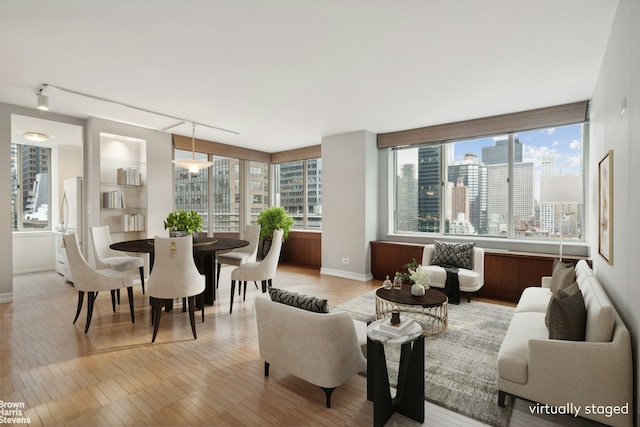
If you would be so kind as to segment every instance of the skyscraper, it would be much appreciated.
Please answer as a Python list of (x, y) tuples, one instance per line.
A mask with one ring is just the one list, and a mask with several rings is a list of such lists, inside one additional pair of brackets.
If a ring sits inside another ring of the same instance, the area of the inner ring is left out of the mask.
[[(496, 140), (494, 146), (482, 147), (482, 163), (487, 165), (496, 164), (509, 163), (508, 149), (509, 143), (508, 139), (503, 139), (501, 140)], [(522, 162), (523, 158), (523, 145), (516, 136), (514, 140), (514, 163)]]
[(440, 215), (441, 177), (440, 147), (436, 146), (420, 147), (418, 154), (418, 230), (422, 232), (440, 232)]
[(418, 182), (415, 175), (415, 164), (404, 164), (401, 168), (401, 174), (397, 181), (396, 194), (397, 218), (396, 222), (397, 226), (397, 231), (418, 231), (418, 201), (415, 196), (418, 188)]
[[(487, 230), (487, 167), (481, 164), (475, 154), (466, 154), (463, 160), (454, 164), (448, 166), (448, 182), (457, 185), (458, 181), (462, 180), (463, 185), (467, 188), (467, 192), (469, 203), (469, 209), (467, 219), (474, 227), (479, 234), (486, 234)], [(452, 212), (453, 219), (457, 219), (457, 215)]]

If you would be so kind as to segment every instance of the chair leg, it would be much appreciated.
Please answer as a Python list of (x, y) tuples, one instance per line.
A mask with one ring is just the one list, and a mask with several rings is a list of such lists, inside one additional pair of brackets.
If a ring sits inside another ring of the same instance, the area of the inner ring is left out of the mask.
[(152, 303), (152, 313), (154, 328), (152, 339), (152, 343), (154, 343), (156, 338), (159, 326), (161, 316), (162, 308), (162, 299), (152, 298), (151, 305)]
[(203, 323), (205, 319), (204, 312), (205, 307), (204, 298), (204, 292), (199, 295), (200, 301), (201, 313), (202, 321)]
[(142, 265), (139, 269), (141, 282), (142, 289), (142, 293), (145, 294), (145, 290), (144, 273), (144, 269)]
[(84, 291), (79, 291), (78, 294), (78, 300), (77, 309), (74, 320), (73, 319), (73, 324), (75, 324), (78, 318), (81, 311), (82, 306), (84, 298)]
[(268, 362), (264, 362), (264, 373), (265, 377), (267, 377), (269, 376), (269, 372), (270, 364)]
[(130, 310), (131, 317), (132, 323), (133, 325), (135, 322), (134, 312), (133, 295), (133, 288), (131, 287), (127, 287), (128, 298)]
[(331, 399), (331, 395), (335, 388), (329, 388), (321, 387), (325, 393), (326, 397), (326, 407), (329, 408), (330, 408)]
[[(111, 294), (112, 308), (114, 314), (116, 311), (115, 307), (116, 305), (116, 290), (111, 290)], [(120, 304), (120, 301), (118, 297), (118, 304)], [(118, 289), (118, 293), (119, 295), (119, 291)]]
[(235, 280), (233, 280), (231, 281), (231, 285), (230, 304), (230, 309), (229, 313), (231, 314), (232, 312), (234, 295), (235, 291)]
[(116, 292), (117, 298), (117, 303), (119, 306), (120, 302), (120, 290), (119, 288)]
[(85, 334), (87, 333), (91, 322), (93, 308), (94, 306), (94, 302), (96, 297), (93, 292), (89, 291), (88, 294), (88, 306), (86, 323), (85, 330)]
[(193, 296), (189, 296), (188, 299), (188, 306), (189, 316), (191, 327), (193, 333), (194, 339), (197, 339), (195, 321), (194, 309), (195, 301), (195, 297)]
[(258, 289), (257, 281), (254, 281), (254, 286), (255, 284), (256, 289)]
[(217, 268), (216, 273), (216, 288), (218, 287), (220, 279), (220, 277), (221, 263), (219, 262), (216, 263)]
[(244, 285), (243, 288), (244, 288), (243, 291), (243, 303), (246, 299), (246, 293), (247, 285), (247, 281), (244, 281), (243, 284)]

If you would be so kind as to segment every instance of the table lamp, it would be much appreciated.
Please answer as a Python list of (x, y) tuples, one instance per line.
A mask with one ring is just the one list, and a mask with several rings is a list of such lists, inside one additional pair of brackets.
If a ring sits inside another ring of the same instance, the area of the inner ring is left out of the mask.
[[(540, 203), (560, 203), (561, 215), (562, 213), (562, 203), (574, 203), (579, 204), (583, 203), (583, 199), (582, 180), (580, 175), (546, 175), (541, 177)], [(560, 230), (559, 256), (562, 263), (562, 225), (561, 223)], [(554, 215), (554, 223), (555, 221), (555, 213)]]

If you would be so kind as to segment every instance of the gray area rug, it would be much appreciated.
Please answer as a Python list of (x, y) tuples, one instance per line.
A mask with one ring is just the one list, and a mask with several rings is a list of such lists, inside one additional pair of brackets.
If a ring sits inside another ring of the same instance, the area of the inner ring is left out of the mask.
[[(448, 314), (448, 330), (440, 335), (425, 338), (425, 399), (453, 411), (494, 426), (508, 426), (511, 417), (513, 402), (508, 397), (504, 408), (499, 407), (497, 403), (498, 390), (496, 386), (497, 370), (497, 355), (515, 308), (475, 301), (468, 303), (463, 299), (459, 305), (449, 305)], [(353, 318), (367, 322), (375, 319), (375, 290), (330, 309), (334, 311), (348, 311)], [(391, 384), (396, 384), (400, 346), (386, 346), (385, 351)]]

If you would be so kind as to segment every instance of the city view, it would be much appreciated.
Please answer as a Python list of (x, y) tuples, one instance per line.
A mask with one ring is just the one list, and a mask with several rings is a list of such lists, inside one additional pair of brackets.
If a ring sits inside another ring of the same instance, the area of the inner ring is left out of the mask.
[(562, 174), (583, 175), (583, 124), (565, 126), (501, 135), (451, 143), (396, 149), (396, 212), (395, 223), (397, 232), (429, 232), (462, 235), (478, 235), (502, 237), (557, 238), (582, 239), (584, 217), (582, 204), (562, 204), (540, 203), (540, 176)]

